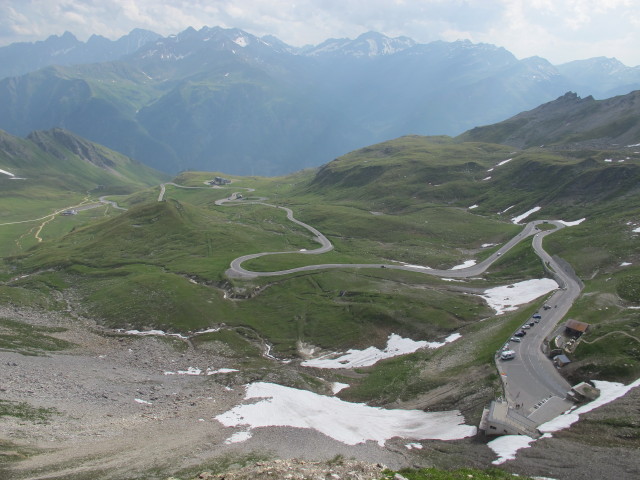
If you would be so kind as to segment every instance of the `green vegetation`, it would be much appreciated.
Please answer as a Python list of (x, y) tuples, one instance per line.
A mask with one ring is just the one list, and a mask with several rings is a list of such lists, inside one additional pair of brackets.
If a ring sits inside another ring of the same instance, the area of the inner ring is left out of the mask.
[(25, 402), (13, 402), (0, 399), (0, 418), (9, 416), (18, 418), (22, 420), (38, 423), (45, 423), (54, 415), (58, 413), (55, 409), (49, 408), (36, 408)]
[(28, 355), (37, 355), (49, 351), (55, 351), (68, 349), (73, 347), (72, 343), (56, 338), (50, 334), (60, 333), (66, 329), (31, 325), (17, 321), (4, 318), (0, 318), (0, 350), (6, 350)]
[(495, 468), (484, 470), (466, 468), (453, 470), (445, 470), (434, 468), (426, 468), (424, 469), (404, 469), (397, 472), (389, 471), (385, 472), (385, 476), (380, 480), (393, 480), (395, 474), (398, 473), (410, 480), (466, 480), (470, 479), (479, 480), (495, 480), (518, 479), (527, 480), (529, 477), (513, 474)]
[[(478, 143), (461, 144), (444, 137), (430, 138), (409, 136), (353, 152), (320, 168), (277, 178), (231, 177), (233, 183), (216, 189), (205, 183), (221, 173), (183, 172), (174, 182), (191, 188), (166, 185), (165, 200), (157, 202), (159, 187), (129, 186), (133, 194), (112, 196), (129, 211), (101, 208), (47, 223), (43, 231), (44, 242), (35, 244), (25, 225), (8, 231), (4, 241), (16, 255), (5, 258), (4, 280), (32, 272), (30, 276), (0, 288), (0, 295), (11, 301), (57, 308), (51, 294), (71, 288), (87, 312), (112, 327), (155, 328), (171, 331), (192, 331), (223, 323), (231, 329), (198, 339), (201, 349), (228, 345), (232, 355), (260, 358), (259, 344), (270, 344), (278, 356), (296, 357), (298, 341), (336, 352), (352, 347), (383, 346), (390, 332), (417, 339), (438, 340), (455, 331), (475, 338), (460, 368), (427, 375), (419, 372), (458, 345), (383, 363), (372, 369), (344, 395), (364, 400), (374, 397), (382, 401), (411, 398), (464, 374), (464, 368), (478, 369), (478, 382), (490, 387), (496, 384), (491, 367), (494, 352), (517, 326), (527, 309), (482, 323), (491, 313), (482, 300), (463, 291), (544, 276), (543, 266), (526, 240), (499, 259), (483, 278), (456, 284), (422, 274), (385, 269), (340, 269), (243, 280), (227, 279), (225, 272), (233, 258), (255, 252), (297, 252), (318, 247), (309, 231), (287, 220), (283, 210), (252, 202), (261, 199), (292, 208), (296, 217), (322, 231), (334, 243), (334, 251), (321, 255), (282, 254), (262, 257), (244, 263), (248, 269), (271, 271), (311, 264), (401, 262), (446, 269), (470, 259), (480, 261), (523, 228), (507, 220), (539, 204), (544, 208), (536, 215), (567, 220), (588, 217), (582, 224), (563, 229), (545, 238), (545, 248), (567, 260), (582, 278), (589, 278), (585, 292), (606, 292), (630, 303), (637, 301), (637, 267), (619, 267), (623, 261), (635, 261), (635, 236), (629, 223), (640, 210), (633, 200), (635, 169), (633, 162), (610, 166), (581, 154), (562, 154), (532, 150), (515, 152), (509, 147)], [(637, 365), (632, 348), (608, 334), (592, 347), (577, 350), (587, 363), (612, 345), (621, 349), (599, 371), (611, 373), (615, 361), (620, 365), (618, 378), (633, 376)], [(618, 322), (628, 334), (635, 316), (593, 309), (586, 294), (573, 308), (571, 315), (594, 323)], [(215, 206), (215, 201), (241, 191), (245, 200), (223, 206)], [(406, 386), (391, 392), (390, 378)], [(39, 143), (52, 141), (45, 135)]]

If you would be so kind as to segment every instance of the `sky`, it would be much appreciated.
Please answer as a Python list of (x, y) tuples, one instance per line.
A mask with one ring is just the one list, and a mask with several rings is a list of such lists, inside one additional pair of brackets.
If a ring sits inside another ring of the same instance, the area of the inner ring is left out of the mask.
[(257, 36), (272, 35), (293, 46), (318, 44), (329, 38), (352, 38), (369, 31), (376, 31), (391, 37), (406, 36), (418, 42), (469, 40), (475, 43), (489, 43), (506, 48), (519, 59), (540, 55), (554, 64), (601, 56), (616, 58), (628, 66), (640, 66), (640, 0), (298, 0), (294, 1), (274, 0), (0, 0), (0, 47), (15, 42), (32, 42), (69, 31), (83, 42), (93, 33), (115, 40), (136, 28), (151, 30), (164, 36), (177, 33), (190, 26), (199, 29), (205, 26), (212, 27), (239, 28)]

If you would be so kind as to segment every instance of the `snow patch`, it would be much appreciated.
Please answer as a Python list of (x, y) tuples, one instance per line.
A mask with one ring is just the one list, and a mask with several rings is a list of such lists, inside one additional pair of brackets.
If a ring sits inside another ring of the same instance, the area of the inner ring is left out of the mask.
[(583, 218), (578, 220), (570, 222), (560, 220), (559, 222), (568, 227), (571, 226), (575, 226), (580, 224), (586, 220), (586, 218)]
[(123, 331), (122, 329), (118, 329), (117, 332), (122, 332), (128, 335), (143, 336), (171, 336), (183, 339), (187, 339), (188, 338), (180, 334), (170, 334), (165, 332), (161, 330), (149, 330), (145, 331), (133, 330)]
[(510, 158), (502, 161), (495, 165), (497, 166), (501, 166), (513, 160), (513, 158)]
[(333, 382), (331, 388), (332, 392), (334, 395), (345, 389), (350, 387), (350, 385), (345, 383), (335, 382)]
[(515, 459), (518, 450), (529, 447), (531, 443), (535, 441), (535, 439), (525, 435), (506, 435), (497, 438), (487, 443), (487, 446), (493, 450), (498, 455), (498, 459), (494, 460), (491, 464), (499, 465), (509, 460)]
[(194, 367), (187, 367), (189, 368), (185, 371), (180, 371), (180, 370), (176, 373), (179, 375), (200, 375), (202, 372), (202, 370), (198, 368)]
[(250, 429), (273, 426), (285, 426), (299, 428), (311, 428), (347, 445), (356, 445), (372, 440), (383, 446), (388, 439), (398, 437), (416, 440), (428, 439), (451, 440), (469, 437), (475, 435), (476, 427), (464, 424), (464, 418), (459, 411), (437, 412), (425, 412), (418, 410), (388, 410), (363, 404), (345, 402), (337, 398), (319, 395), (311, 392), (264, 382), (249, 384), (246, 391), (245, 399), (262, 399), (257, 402), (238, 406), (214, 418), (227, 427), (245, 425)]
[(515, 207), (515, 205), (513, 205), (506, 208), (506, 209), (501, 212), (498, 213), (501, 214), (505, 213), (511, 209)]
[(491, 179), (493, 177), (489, 176), (484, 178), (483, 177), (483, 181), (487, 181)]
[(421, 450), (423, 447), (423, 445), (419, 443), (407, 443), (409, 444), (405, 444), (405, 448), (409, 449), (407, 450), (416, 449)]
[(486, 243), (481, 245), (481, 248), (486, 248), (491, 247), (496, 245), (498, 244), (492, 243)]
[(420, 269), (430, 270), (432, 269), (431, 267), (418, 265), (411, 264), (404, 262), (397, 262), (399, 263), (406, 267), (408, 267)]
[(628, 266), (632, 265), (632, 263), (628, 262), (622, 262), (620, 265), (621, 267)]
[(228, 445), (230, 444), (243, 442), (249, 439), (253, 436), (251, 432), (249, 431), (240, 431), (242, 432), (237, 432), (235, 433), (230, 437), (225, 440), (224, 443)]
[(468, 207), (469, 210), (473, 209), (478, 208), (478, 205), (476, 204), (473, 205)]
[(506, 286), (495, 287), (487, 290), (480, 296), (485, 299), (489, 306), (495, 310), (497, 315), (510, 311), (516, 310), (519, 305), (525, 304), (530, 302), (541, 296), (546, 294), (558, 288), (558, 284), (553, 279), (544, 278), (542, 279), (533, 279), (524, 281)]
[(512, 223), (517, 224), (524, 219), (530, 215), (540, 210), (542, 208), (538, 206), (537, 206), (522, 214), (516, 217), (512, 218)]
[(552, 433), (569, 427), (574, 423), (578, 421), (580, 415), (591, 411), (601, 406), (611, 402), (623, 396), (632, 389), (640, 386), (640, 379), (639, 379), (627, 385), (615, 382), (601, 381), (594, 380), (593, 383), (600, 391), (600, 396), (596, 399), (576, 409), (572, 409), (545, 423), (539, 426), (538, 430), (543, 433)]
[(458, 333), (454, 333), (446, 338), (443, 342), (437, 342), (417, 341), (403, 338), (396, 334), (393, 334), (388, 337), (386, 349), (381, 350), (373, 346), (363, 350), (350, 349), (345, 353), (329, 353), (318, 358), (305, 361), (301, 363), (302, 366), (319, 368), (334, 369), (343, 369), (371, 366), (383, 359), (390, 358), (414, 352), (421, 348), (429, 348), (433, 349), (441, 347), (446, 344), (454, 341), (462, 336)]
[(640, 227), (638, 227), (634, 229), (631, 231), (634, 233), (640, 233)]
[[(196, 376), (203, 375), (202, 369), (195, 367), (188, 367), (188, 370), (179, 370), (176, 372), (168, 371), (162, 372), (166, 375), (187, 375)], [(238, 370), (229, 368), (222, 368), (214, 370), (210, 368), (207, 368), (204, 374), (208, 376), (211, 375), (227, 373), (238, 372)]]
[(235, 39), (235, 40), (232, 41), (235, 43), (239, 46), (244, 48), (245, 47), (248, 45), (248, 42), (246, 38), (242, 36), (240, 36)]
[(450, 270), (458, 270), (467, 268), (475, 265), (476, 264), (476, 260), (468, 260), (463, 263), (464, 264), (457, 265), (451, 268)]
[(207, 376), (211, 375), (237, 372), (240, 370), (229, 368), (220, 368), (216, 370), (213, 370), (207, 369), (206, 374)]
[(0, 173), (4, 174), (11, 177), (15, 177), (15, 175), (7, 171), (0, 169)]
[(152, 402), (147, 401), (142, 399), (136, 398), (133, 400), (137, 403), (147, 405), (152, 405)]

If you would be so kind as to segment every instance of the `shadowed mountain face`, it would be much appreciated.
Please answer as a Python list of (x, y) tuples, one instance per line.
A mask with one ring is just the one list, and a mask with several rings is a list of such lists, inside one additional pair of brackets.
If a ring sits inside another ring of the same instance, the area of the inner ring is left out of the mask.
[(541, 145), (554, 145), (587, 144), (604, 148), (614, 145), (627, 145), (640, 143), (640, 91), (635, 91), (628, 94), (598, 101), (592, 97), (580, 98), (574, 93), (568, 93), (561, 97), (527, 112), (523, 112), (505, 121), (492, 125), (474, 128), (456, 138), (461, 141), (478, 141), (498, 143), (524, 148)]
[[(68, 42), (72, 51), (85, 50), (94, 45), (110, 45), (109, 54), (92, 54), (100, 63), (87, 63), (82, 57), (58, 63), (76, 66), (52, 67), (0, 81), (0, 128), (21, 137), (36, 129), (62, 127), (168, 173), (189, 169), (225, 171), (234, 174), (276, 175), (321, 164), (345, 152), (407, 134), (456, 135), (475, 126), (492, 123), (547, 102), (572, 89), (598, 96), (609, 91), (640, 88), (640, 71), (620, 65), (596, 76), (593, 63), (578, 62), (559, 68), (540, 58), (519, 60), (503, 48), (465, 41), (418, 44), (405, 37), (391, 38), (371, 31), (355, 39), (331, 39), (315, 47), (294, 48), (272, 37), (258, 38), (239, 29), (206, 28), (190, 29), (164, 39), (138, 30), (116, 42), (95, 38), (84, 44), (69, 34), (19, 48), (53, 49), (53, 44)], [(55, 63), (57, 58), (46, 54), (41, 64)], [(10, 64), (16, 64), (9, 56), (9, 47), (0, 50)]]
[[(128, 193), (159, 183), (165, 178), (163, 174), (107, 148), (89, 141), (63, 129), (55, 129), (48, 131), (37, 131), (30, 134), (27, 139), (20, 139), (0, 130), (0, 168), (12, 175), (0, 175), (0, 185), (2, 185), (2, 197), (7, 198), (18, 193), (33, 197), (44, 196), (52, 191), (93, 191), (97, 189), (103, 194), (116, 193)], [(16, 177), (23, 181), (13, 181)]]

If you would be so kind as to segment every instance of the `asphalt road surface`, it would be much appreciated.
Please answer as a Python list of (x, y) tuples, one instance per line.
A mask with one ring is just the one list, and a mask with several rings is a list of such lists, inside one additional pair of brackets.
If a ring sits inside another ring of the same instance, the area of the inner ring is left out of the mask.
[[(545, 303), (551, 308), (547, 310), (541, 308), (538, 313), (543, 317), (531, 328), (524, 330), (527, 332), (520, 343), (510, 342), (510, 348), (516, 352), (516, 358), (512, 360), (497, 360), (498, 368), (502, 375), (507, 401), (522, 414), (542, 422), (551, 419), (564, 411), (573, 404), (564, 399), (571, 386), (559, 373), (554, 365), (541, 351), (541, 346), (545, 338), (552, 334), (557, 325), (565, 316), (581, 291), (582, 284), (569, 267), (560, 264), (549, 255), (542, 247), (543, 238), (557, 230), (548, 230), (535, 234), (533, 241), (534, 250), (551, 271), (560, 287)], [(548, 221), (559, 228), (564, 227), (560, 222)]]

